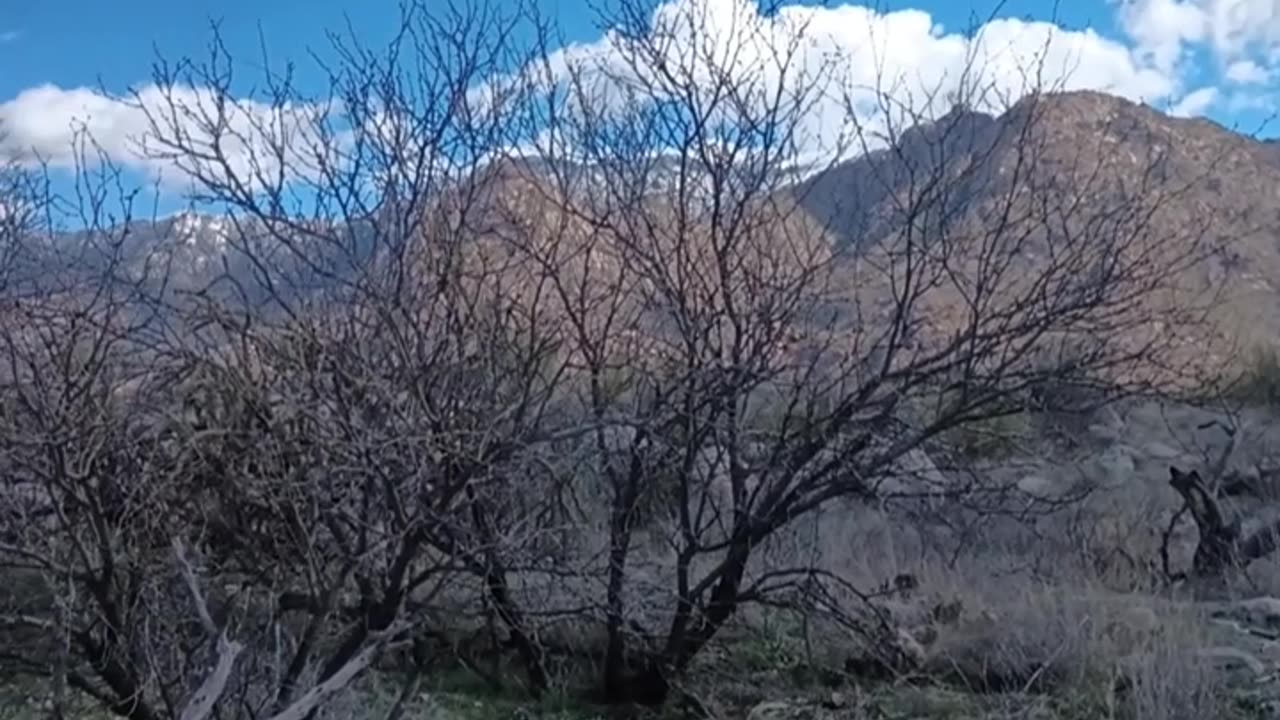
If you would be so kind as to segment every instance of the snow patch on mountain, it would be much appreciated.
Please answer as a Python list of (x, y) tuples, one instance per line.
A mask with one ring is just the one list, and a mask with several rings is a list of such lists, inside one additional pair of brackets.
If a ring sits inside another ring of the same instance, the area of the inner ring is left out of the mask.
[(183, 211), (168, 218), (169, 231), (178, 242), (187, 245), (203, 245), (219, 249), (224, 249), (234, 228), (231, 219), (224, 216), (203, 214), (189, 211)]

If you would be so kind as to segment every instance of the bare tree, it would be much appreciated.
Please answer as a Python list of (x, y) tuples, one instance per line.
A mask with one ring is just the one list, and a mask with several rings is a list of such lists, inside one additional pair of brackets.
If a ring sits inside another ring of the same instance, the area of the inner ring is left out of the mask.
[(195, 182), (194, 203), (223, 211), (214, 231), (225, 250), (179, 280), (169, 237), (139, 244), (141, 228), (161, 233), (173, 223), (135, 222), (127, 191), (113, 216), (103, 206), (122, 177), (106, 157), (88, 155), (78, 177), (99, 190), (75, 237), (22, 237), (86, 251), (83, 257), (53, 257), (30, 302), (5, 292), (5, 497), (26, 498), (0, 528), (3, 567), (48, 585), (38, 596), (19, 595), (3, 619), (22, 633), (12, 655), (19, 669), (42, 676), (57, 658), (67, 682), (122, 717), (308, 717), (392, 646), (446, 634), (494, 615), (524, 659), (535, 693), (548, 683), (542, 657), (508, 585), (508, 568), (532, 533), (521, 518), (544, 495), (515, 475), (528, 449), (574, 430), (544, 422), (558, 374), (554, 346), (536, 315), (521, 316), (485, 280), (497, 272), (463, 245), (483, 186), (470, 180), (475, 168), (509, 142), (502, 97), (472, 98), (472, 87), (510, 61), (509, 35), (522, 17), (477, 4), (440, 11), (407, 5), (399, 34), (385, 55), (367, 50), (353, 37), (334, 36), (331, 95), (304, 98), (283, 78), (268, 76), (269, 99), (261, 104), (233, 97), (231, 61), (215, 35), (208, 61), (158, 65), (154, 93), (127, 98), (152, 122), (138, 149), (156, 163), (171, 163)]
[[(1201, 226), (1192, 222), (1175, 242), (1156, 231), (1153, 223), (1189, 186), (1167, 179), (1148, 139), (1102, 122), (1099, 135), (1133, 153), (1117, 164), (1115, 147), (1064, 154), (1053, 138), (1062, 104), (1051, 85), (1030, 79), (997, 120), (966, 109), (992, 106), (994, 89), (975, 64), (950, 108), (940, 108), (940, 89), (913, 104), (890, 81), (872, 96), (879, 102), (876, 138), (862, 108), (848, 103), (851, 133), (828, 154), (840, 158), (851, 146), (866, 153), (851, 202), (864, 217), (851, 239), (847, 214), (814, 212), (810, 201), (838, 171), (808, 182), (796, 172), (808, 112), (842, 87), (799, 62), (807, 28), (792, 28), (794, 43), (780, 45), (754, 17), (735, 17), (726, 31), (697, 3), (650, 16), (639, 3), (611, 4), (610, 54), (532, 67), (533, 84), (549, 91), (537, 115), (546, 126), (535, 151), (552, 179), (535, 185), (572, 231), (526, 253), (554, 280), (595, 431), (601, 473), (609, 492), (609, 546), (603, 604), (608, 636), (604, 683), (612, 699), (662, 703), (691, 661), (742, 606), (811, 584), (840, 585), (811, 562), (764, 565), (761, 552), (785, 527), (836, 501), (941, 497), (975, 503), (1013, 490), (930, 468), (921, 458), (953, 429), (1037, 407), (1094, 404), (1173, 382), (1177, 349), (1158, 328), (1196, 322), (1193, 303), (1166, 301), (1174, 277), (1202, 255)], [(659, 533), (673, 558), (655, 593), (634, 567), (638, 534)], [(658, 519), (642, 520), (642, 507), (658, 496)]]
[[(1194, 222), (1172, 239), (1152, 227), (1183, 188), (1166, 179), (1157, 145), (1103, 123), (1095, 151), (1060, 152), (1054, 87), (1031, 80), (998, 119), (969, 111), (991, 106), (994, 91), (975, 65), (945, 108), (940, 87), (911, 103), (890, 80), (871, 92), (877, 123), (851, 94), (842, 112), (847, 130), (813, 162), (811, 114), (852, 90), (838, 82), (836, 56), (813, 68), (801, 61), (811, 27), (787, 27), (782, 39), (754, 17), (719, 28), (696, 2), (652, 16), (642, 3), (622, 0), (606, 10), (608, 57), (552, 53), (548, 28), (524, 11), (407, 5), (397, 37), (381, 51), (335, 34), (327, 94), (311, 97), (270, 71), (258, 98), (237, 97), (235, 64), (215, 36), (206, 62), (159, 63), (154, 90), (128, 98), (150, 121), (138, 150), (193, 180), (193, 203), (219, 210), (219, 257), (179, 283), (172, 251), (131, 246), (131, 212), (89, 214), (85, 244), (100, 248), (28, 303), (6, 290), (3, 450), (9, 496), (26, 498), (0, 528), (0, 566), (49, 588), (3, 618), (24, 633), (14, 659), (31, 674), (58, 676), (123, 717), (308, 717), (392, 646), (493, 629), (496, 652), (514, 651), (531, 694), (549, 688), (547, 625), (562, 616), (603, 628), (603, 686), (610, 701), (665, 702), (692, 661), (744, 606), (802, 593), (824, 601), (855, 588), (810, 556), (775, 553), (788, 527), (840, 502), (945, 502), (994, 513), (1015, 490), (942, 463), (948, 432), (1030, 408), (1090, 405), (1158, 386), (1182, 358), (1161, 327), (1195, 320), (1162, 294), (1201, 250)], [(850, 189), (852, 209), (831, 204), (831, 184)]]

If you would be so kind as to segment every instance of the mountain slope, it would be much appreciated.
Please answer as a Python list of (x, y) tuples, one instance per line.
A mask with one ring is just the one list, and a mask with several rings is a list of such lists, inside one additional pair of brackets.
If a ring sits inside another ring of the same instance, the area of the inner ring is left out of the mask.
[[(1147, 257), (1151, 267), (1177, 268), (1158, 298), (1149, 333), (1176, 334), (1184, 346), (1178, 361), (1225, 362), (1234, 350), (1273, 340), (1280, 331), (1280, 147), (1254, 140), (1205, 121), (1170, 118), (1150, 108), (1091, 91), (1026, 98), (998, 117), (961, 109), (900, 134), (893, 146), (825, 171), (754, 204), (734, 262), (761, 281), (787, 283), (808, 264), (830, 266), (829, 291), (839, 290), (854, 325), (893, 312), (896, 266), (904, 247), (946, 251), (946, 262), (919, 303), (918, 335), (945, 338), (963, 329), (979, 295), (1014, 297), (1040, 280), (1098, 270), (1112, 253)], [(611, 173), (624, 191), (631, 168), (552, 167), (536, 161), (512, 161), (481, 170), (471, 181), (424, 201), (422, 236), (457, 240), (473, 276), (526, 307), (536, 299), (548, 320), (566, 313), (617, 315), (615, 298), (662, 294), (653, 278), (672, 277), (705, 307), (723, 301), (725, 289), (745, 300), (761, 286), (714, 277), (710, 253), (720, 231), (704, 217), (688, 217), (689, 193), (705, 193), (707, 188), (673, 181), (679, 168), (664, 157), (633, 184), (634, 196), (607, 192)], [(286, 252), (256, 223), (234, 226), (222, 218), (183, 214), (151, 223), (133, 223), (126, 239), (124, 264), (132, 269), (164, 268), (169, 288), (200, 289), (227, 269), (251, 291), (255, 266), (235, 248), (250, 241), (300, 278), (292, 292), (334, 286), (378, 254), (378, 233), (365, 220), (344, 228), (325, 228), (325, 238)], [(73, 256), (94, 266), (93, 236), (82, 233), (60, 238), (45, 264), (51, 267)], [(1181, 321), (1165, 324), (1172, 311), (1213, 305), (1208, 324), (1189, 311)], [(423, 242), (423, 259), (440, 251)], [(624, 323), (640, 323), (631, 307)], [(651, 284), (637, 285), (641, 267)], [(836, 334), (858, 331), (846, 324)]]
[[(1181, 361), (1225, 362), (1233, 350), (1268, 341), (1280, 333), (1280, 158), (1273, 144), (1250, 139), (1204, 120), (1171, 118), (1153, 109), (1100, 93), (1076, 91), (1023, 100), (998, 118), (963, 110), (902, 134), (898, 145), (836, 167), (794, 188), (797, 200), (855, 255), (895, 246), (909, 237), (958, 240), (995, 246), (994, 236), (1020, 237), (1002, 248), (1017, 255), (1010, 274), (1036, 273), (1061, 245), (1091, 235), (1099, 242), (1107, 233), (1170, 261), (1180, 258), (1169, 292), (1155, 302), (1192, 308), (1213, 305), (1213, 312), (1167, 330), (1186, 335)], [(938, 302), (945, 309), (956, 299)]]

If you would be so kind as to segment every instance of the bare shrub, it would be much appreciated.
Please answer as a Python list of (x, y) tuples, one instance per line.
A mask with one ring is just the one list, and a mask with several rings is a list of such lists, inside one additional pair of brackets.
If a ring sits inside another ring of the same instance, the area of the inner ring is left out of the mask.
[[(808, 115), (820, 97), (851, 92), (828, 67), (792, 69), (806, 34), (762, 54), (764, 29), (748, 24), (721, 38), (699, 10), (650, 14), (645, 3), (622, 0), (602, 10), (617, 63), (551, 54), (536, 18), (479, 4), (439, 11), (411, 3), (388, 53), (335, 37), (328, 95), (308, 96), (274, 73), (264, 78), (266, 114), (235, 95), (231, 60), (215, 37), (209, 61), (159, 65), (155, 93), (131, 98), (150, 123), (141, 151), (189, 175), (198, 201), (225, 213), (227, 259), (211, 276), (169, 285), (171, 264), (138, 261), (124, 227), (92, 214), (93, 261), (7, 309), (2, 437), (8, 495), (30, 498), (1, 528), (0, 563), (47, 586), (36, 607), (11, 609), (5, 619), (44, 641), (20, 646), (20, 667), (86, 693), (125, 718), (208, 717), (216, 706), (238, 717), (308, 718), (393, 647), (488, 645), (464, 664), (500, 685), (505, 656), (516, 657), (524, 690), (537, 697), (556, 690), (551, 664), (563, 648), (595, 655), (606, 700), (664, 704), (695, 659), (742, 610), (800, 595), (867, 639), (882, 640), (896, 628), (856, 617), (874, 596), (847, 576), (867, 547), (805, 532), (873, 503), (947, 530), (962, 547), (981, 523), (1024, 523), (1078, 497), (1043, 497), (948, 452), (946, 441), (1012, 422), (1030, 408), (1081, 409), (1166, 385), (1185, 354), (1172, 332), (1195, 321), (1169, 281), (1200, 256), (1200, 225), (1184, 222), (1182, 238), (1155, 232), (1152, 220), (1185, 189), (1162, 181), (1160, 161), (1120, 127), (1096, 127), (1100, 147), (1061, 156), (1061, 99), (1033, 76), (1017, 102), (999, 102), (980, 78), (946, 101), (931, 87), (914, 107), (885, 87), (870, 97), (889, 142), (880, 150), (861, 100), (847, 97), (847, 135), (828, 152), (830, 168), (851, 150), (865, 151), (868, 225), (850, 238), (800, 157)], [(1042, 594), (1001, 611), (1027, 614), (964, 650), (1009, 666), (999, 674), (1028, 689), (1044, 676), (1093, 672), (1088, 615)], [(527, 54), (513, 41), (517, 27), (534, 33)], [(970, 108), (1004, 111), (979, 123)]]
[[(40, 591), (14, 594), (2, 613), (13, 670), (52, 679), (60, 708), (74, 690), (124, 718), (311, 717), (392, 647), (425, 642), (446, 630), (429, 619), (447, 607), (449, 629), (494, 618), (523, 659), (533, 693), (546, 689), (544, 658), (509, 590), (508, 567), (537, 564), (546, 554), (524, 551), (553, 523), (538, 523), (550, 488), (518, 477), (530, 447), (554, 442), (568, 420), (546, 421), (558, 372), (552, 337), (482, 289), (494, 270), (459, 262), (475, 190), (459, 180), (507, 140), (500, 114), (479, 117), (460, 95), (500, 67), (513, 17), (479, 6), (452, 14), (407, 7), (401, 43), (413, 44), (414, 71), (432, 70), (428, 88), (349, 39), (334, 40), (344, 71), (335, 73), (329, 105), (344, 112), (308, 114), (302, 127), (273, 124), (232, 98), (218, 42), (209, 63), (158, 67), (158, 96), (136, 99), (154, 125), (143, 150), (184, 168), (224, 210), (225, 254), (206, 276), (176, 278), (167, 238), (133, 239), (150, 222), (135, 223), (127, 192), (115, 214), (105, 204), (120, 177), (108, 158), (87, 154), (81, 180), (99, 183), (81, 210), (79, 235), (57, 239), (49, 228), (5, 230), (6, 247), (46, 263), (22, 285), (6, 285), (2, 339), (5, 485), (0, 557), (7, 578), (24, 578)], [(284, 84), (271, 84), (274, 101), (316, 107)], [(284, 210), (295, 192), (311, 193), (309, 217)], [(256, 149), (247, 169), (226, 153), (245, 145)], [(193, 86), (214, 88), (209, 96), (185, 92)]]
[[(589, 181), (564, 169), (545, 195), (589, 230), (590, 252), (615, 260), (557, 297), (579, 333), (572, 337), (594, 378), (626, 356), (636, 392), (621, 403), (597, 391), (590, 410), (599, 421), (625, 419), (629, 438), (605, 467), (611, 507), (608, 620), (612, 628), (605, 683), (619, 696), (634, 692), (661, 700), (675, 677), (739, 607), (823, 574), (807, 561), (759, 569), (752, 560), (781, 528), (839, 498), (888, 499), (932, 494), (990, 501), (1018, 490), (904, 466), (944, 431), (1019, 412), (1046, 381), (1072, 381), (1103, 398), (1149, 386), (1164, 344), (1149, 331), (1168, 309), (1145, 302), (1169, 275), (1196, 257), (1195, 236), (1176, 246), (1149, 232), (1148, 218), (1181, 190), (1151, 182), (1134, 192), (1098, 183), (1062, 183), (1063, 176), (1105, 178), (1101, 168), (1049, 156), (1038, 128), (1047, 127), (1054, 103), (1037, 88), (1011, 110), (999, 132), (960, 153), (947, 136), (952, 118), (940, 118), (937, 139), (922, 135), (931, 157), (959, 157), (959, 165), (904, 158), (919, 175), (889, 180), (900, 224), (843, 256), (784, 194), (795, 180), (778, 171), (811, 95), (776, 94), (737, 73), (696, 42), (673, 61), (665, 38), (699, 22), (696, 12), (655, 30), (637, 9), (623, 2), (616, 17), (618, 52), (627, 66), (621, 110), (592, 106), (587, 88), (616, 67), (578, 66), (541, 161), (553, 166), (590, 165)], [(666, 531), (672, 545), (671, 604), (643, 609), (626, 599), (637, 503), (657, 481), (679, 488)], [(623, 628), (630, 617), (644, 617), (656, 639), (649, 660), (628, 676)], [(992, 188), (986, 223), (946, 212), (959, 185), (975, 195)], [(766, 400), (788, 410), (772, 423), (753, 422), (754, 407)], [(550, 269), (569, 249), (563, 242), (531, 254)], [(1017, 259), (1049, 251), (1053, 260), (1026, 266)], [(582, 290), (610, 298), (604, 305), (582, 302)], [(638, 333), (646, 337), (643, 356), (630, 355)], [(996, 164), (1013, 172), (1008, 181), (996, 179)], [(911, 124), (936, 119), (907, 111)]]

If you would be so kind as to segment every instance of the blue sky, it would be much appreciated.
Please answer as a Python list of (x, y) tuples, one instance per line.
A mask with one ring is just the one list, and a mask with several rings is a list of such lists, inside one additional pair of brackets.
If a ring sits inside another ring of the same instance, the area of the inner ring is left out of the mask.
[[(169, 58), (205, 52), (211, 20), (219, 20), (230, 49), (239, 57), (256, 59), (260, 55), (259, 28), (274, 61), (303, 60), (309, 50), (326, 48), (326, 30), (343, 28), (348, 20), (369, 39), (387, 38), (394, 29), (397, 13), (395, 0), (353, 0), (0, 0), (0, 101), (11, 99), (25, 89), (47, 83), (66, 88), (102, 83), (115, 92), (148, 79), (156, 51)], [(1114, 8), (1105, 0), (1073, 0), (1056, 4), (1048, 0), (1012, 0), (998, 9), (1001, 16), (1059, 17), (1071, 28), (1091, 25), (1108, 34), (1117, 34)], [(985, 17), (998, 7), (993, 3), (968, 3), (963, 0), (897, 0), (875, 5), (889, 10), (910, 7), (926, 10), (945, 27), (957, 31), (967, 26), (973, 13)], [(538, 9), (556, 18), (570, 41), (589, 41), (600, 34), (587, 0), (539, 0)]]
[[(304, 65), (308, 51), (327, 49), (326, 30), (344, 30), (348, 21), (370, 42), (387, 39), (395, 29), (399, 11), (395, 0), (53, 0), (0, 0), (0, 101), (14, 97), (24, 89), (48, 82), (66, 88), (103, 82), (115, 92), (148, 79), (157, 51), (167, 58), (204, 54), (210, 35), (210, 21), (219, 21), (224, 39), (235, 56), (256, 62), (263, 37), (273, 63), (294, 60)], [(572, 40), (586, 40), (597, 34), (583, 2), (539, 0), (539, 10), (556, 17)]]
[[(877, 38), (896, 73), (937, 79), (955, 70), (967, 44), (981, 45), (964, 34), (974, 17), (987, 18), (995, 9), (997, 21), (982, 27), (982, 47), (995, 74), (1010, 75), (1004, 52), (1020, 58), (1045, 46), (1045, 37), (1053, 37), (1055, 67), (1071, 65), (1067, 85), (1113, 92), (1185, 115), (1202, 115), (1246, 131), (1278, 136), (1280, 127), (1260, 124), (1273, 112), (1280, 69), (1280, 0), (1009, 0), (1002, 4), (956, 0), (830, 0), (820, 9), (805, 0), (784, 3), (782, 15), (810, 18), (828, 47), (855, 56), (870, 37)], [(59, 149), (67, 144), (72, 123), (84, 121), (96, 137), (141, 179), (156, 171), (154, 165), (130, 156), (128, 139), (139, 133), (138, 118), (97, 88), (116, 93), (147, 86), (157, 53), (169, 59), (205, 55), (212, 21), (220, 22), (225, 43), (237, 60), (238, 77), (256, 77), (263, 40), (272, 66), (295, 60), (301, 84), (319, 89), (321, 77), (307, 53), (314, 50), (327, 57), (326, 29), (343, 29), (348, 19), (365, 42), (374, 45), (391, 37), (398, 15), (392, 0), (0, 0), (0, 156), (28, 157), (33, 150), (65, 167), (69, 157)], [(590, 49), (602, 35), (586, 0), (534, 0), (543, 14), (553, 18), (567, 41)], [(746, 7), (763, 24), (775, 16), (759, 17), (751, 0), (664, 0), (669, 7), (701, 6), (714, 16)]]

